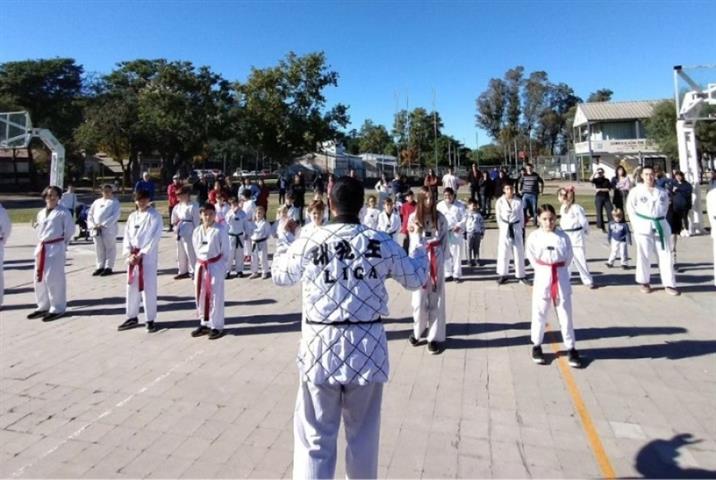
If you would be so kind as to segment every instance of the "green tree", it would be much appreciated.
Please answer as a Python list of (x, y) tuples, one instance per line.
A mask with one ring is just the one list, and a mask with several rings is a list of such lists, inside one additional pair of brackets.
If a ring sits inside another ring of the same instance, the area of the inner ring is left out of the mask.
[(605, 88), (603, 88), (591, 93), (587, 99), (587, 102), (607, 102), (611, 101), (613, 94), (612, 90)]
[(675, 104), (673, 100), (666, 100), (657, 104), (654, 108), (651, 118), (647, 119), (645, 123), (647, 137), (653, 140), (658, 146), (660, 151), (673, 160), (678, 160), (678, 144), (676, 130), (676, 115)]
[(480, 94), (476, 102), (477, 106), (476, 124), (487, 131), (494, 140), (499, 140), (504, 123), (504, 117), (506, 106), (507, 87), (504, 81), (500, 79), (494, 78), (489, 81), (487, 90)]
[(386, 128), (382, 125), (377, 125), (367, 118), (363, 124), (358, 135), (359, 153), (374, 153), (393, 154), (395, 150), (392, 139)]

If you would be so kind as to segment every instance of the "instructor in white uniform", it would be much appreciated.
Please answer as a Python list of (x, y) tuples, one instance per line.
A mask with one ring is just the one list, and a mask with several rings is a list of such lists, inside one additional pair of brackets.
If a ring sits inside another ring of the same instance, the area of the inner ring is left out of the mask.
[(681, 295), (675, 287), (675, 280), (672, 251), (670, 240), (671, 236), (671, 229), (666, 219), (669, 203), (668, 193), (663, 189), (656, 186), (656, 178), (652, 166), (644, 166), (641, 175), (643, 182), (638, 184), (631, 190), (627, 199), (627, 210), (634, 234), (634, 239), (636, 246), (636, 282), (641, 285), (641, 292), (646, 293), (651, 293), (650, 278), (650, 257), (652, 251), (656, 251), (661, 279), (667, 293), (671, 295)]
[(385, 280), (388, 276), (410, 290), (420, 288), (426, 280), (427, 256), (424, 248), (416, 248), (410, 256), (386, 234), (361, 225), (358, 217), (364, 198), (362, 182), (353, 178), (344, 177), (337, 180), (331, 194), (331, 211), (335, 218), (331, 224), (318, 228), (308, 237), (299, 237), (285, 252), (278, 251), (272, 269), (272, 278), (276, 285), (284, 286), (303, 281), (303, 314), (302, 337), (298, 361), (301, 376), (294, 419), (294, 445), (293, 478), (333, 478), (335, 473), (337, 440), (341, 416), (344, 420), (347, 444), (345, 464), (347, 478), (373, 478), (377, 477), (382, 389), (389, 375), (387, 341), (381, 317), (388, 314)]
[(110, 184), (103, 185), (102, 197), (94, 201), (89, 209), (87, 223), (93, 237), (96, 253), (97, 267), (92, 276), (104, 276), (111, 275), (113, 270), (116, 259), (116, 241), (118, 225), (118, 221), (120, 217), (121, 209), (119, 201), (113, 197), (113, 190)]

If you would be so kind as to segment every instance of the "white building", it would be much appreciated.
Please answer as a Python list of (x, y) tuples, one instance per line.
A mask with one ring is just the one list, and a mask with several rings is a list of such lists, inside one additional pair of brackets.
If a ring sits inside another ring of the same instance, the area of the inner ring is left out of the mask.
[(397, 157), (389, 155), (370, 153), (365, 153), (358, 155), (362, 160), (366, 176), (367, 178), (380, 178), (381, 174), (386, 174), (390, 180), (392, 179), (398, 167)]
[(596, 169), (602, 167), (608, 179), (613, 176), (617, 166), (623, 165), (629, 173), (638, 165), (659, 165), (667, 172), (670, 164), (655, 143), (646, 138), (644, 121), (652, 116), (654, 108), (661, 100), (649, 100), (646, 101), (578, 103), (573, 125), (575, 142), (574, 153), (583, 178), (589, 178)]

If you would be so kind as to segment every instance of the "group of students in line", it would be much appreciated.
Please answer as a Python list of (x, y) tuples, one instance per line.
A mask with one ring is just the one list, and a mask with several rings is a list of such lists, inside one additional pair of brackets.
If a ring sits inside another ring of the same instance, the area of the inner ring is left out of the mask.
[[(310, 205), (304, 219), (288, 194), (272, 225), (267, 219), (264, 207), (257, 207), (247, 191), (241, 200), (234, 198), (200, 206), (191, 200), (191, 188), (181, 188), (170, 221), (176, 234), (177, 280), (192, 277), (200, 325), (192, 334), (219, 338), (223, 331), (224, 279), (244, 276), (244, 262), (250, 262), (251, 279), (269, 278), (268, 239), (276, 237), (277, 250), (284, 250), (301, 236), (309, 236), (328, 221), (328, 208), (319, 194)], [(462, 253), (466, 250), (470, 266), (480, 265), (480, 244), (485, 232), (485, 223), (474, 198), (462, 203), (450, 187), (443, 188), (443, 199), (438, 202), (433, 189), (421, 187), (415, 199), (411, 190), (402, 198), (369, 196), (359, 215), (362, 225), (384, 233), (397, 242), (402, 232), (407, 253), (427, 239), (434, 240), (428, 249), (429, 273), (425, 286), (412, 294), (414, 329), (408, 340), (415, 346), (426, 340), (430, 354), (442, 351), (445, 340), (445, 283), (462, 278)], [(572, 338), (568, 287), (571, 270), (577, 270), (583, 285), (596, 288), (587, 263), (586, 238), (590, 230), (584, 209), (574, 202), (574, 187), (559, 189), (559, 229), (547, 229), (551, 210), (542, 204), (538, 218), (541, 232), (552, 232), (560, 238), (534, 232), (526, 240), (524, 209), (508, 182), (494, 208), (499, 231), (497, 243), (497, 284), (506, 283), (511, 259), (516, 280), (529, 286), (525, 270), (525, 257), (534, 269), (533, 300), (533, 325), (544, 324), (547, 299), (555, 304), (566, 338)], [(628, 267), (628, 246), (633, 240), (636, 245), (636, 280), (644, 294), (650, 292), (650, 256), (655, 252), (666, 293), (680, 295), (675, 284), (670, 226), (666, 219), (668, 193), (656, 185), (654, 171), (646, 166), (641, 173), (643, 181), (631, 189), (625, 206), (634, 232), (630, 231), (623, 210), (614, 208), (607, 232), (611, 250), (606, 265), (611, 268), (618, 258), (623, 269)], [(118, 330), (137, 327), (140, 303), (144, 306), (147, 331), (156, 331), (158, 243), (162, 233), (162, 216), (153, 208), (149, 194), (141, 190), (135, 193), (136, 211), (130, 214), (125, 226), (122, 251), (127, 263), (127, 318)], [(51, 321), (61, 316), (66, 308), (64, 265), (65, 252), (75, 230), (71, 212), (60, 204), (62, 190), (50, 185), (42, 193), (46, 204), (34, 221), (39, 241), (35, 250), (35, 291), (38, 308), (27, 317)], [(96, 249), (96, 276), (112, 275), (115, 262), (120, 205), (109, 184), (103, 187), (101, 196), (89, 208), (88, 223)], [(7, 242), (11, 227), (7, 214), (0, 206), (0, 244)], [(544, 263), (551, 265), (551, 277), (545, 276)], [(715, 194), (710, 192), (708, 202), (712, 210)], [(540, 339), (538, 327), (534, 339)]]

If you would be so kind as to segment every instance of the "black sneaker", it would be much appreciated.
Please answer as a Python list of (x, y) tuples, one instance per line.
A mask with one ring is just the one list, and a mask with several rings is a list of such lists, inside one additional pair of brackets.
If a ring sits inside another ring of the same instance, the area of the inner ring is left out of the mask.
[(159, 328), (155, 323), (154, 321), (149, 321), (145, 323), (146, 327), (146, 331), (149, 333), (154, 333), (158, 331), (160, 329)]
[(419, 345), (420, 341), (411, 333), (409, 336), (408, 340), (411, 345), (414, 346), (414, 347)]
[(122, 331), (127, 330), (138, 327), (138, 319), (135, 317), (125, 320), (122, 324), (117, 327), (118, 331)]
[(94, 271), (93, 270), (92, 276), (97, 276), (101, 275), (104, 271), (104, 269), (103, 268), (99, 268)]
[(581, 368), (583, 365), (582, 361), (577, 350), (573, 348), (568, 353), (568, 362), (571, 367), (576, 368)]
[(56, 313), (47, 313), (42, 319), (43, 322), (50, 322), (58, 319), (64, 315), (64, 312), (60, 312)]
[(218, 339), (222, 337), (224, 333), (223, 330), (213, 329), (212, 328), (208, 336), (208, 340), (213, 340)]
[(175, 279), (173, 280), (178, 280), (183, 279), (190, 278), (191, 274), (187, 272), (188, 273), (179, 274), (173, 277)]
[(262, 279), (266, 279), (270, 278), (270, 273), (265, 273), (264, 275), (263, 273)]
[(611, 268), (613, 267), (613, 263), (607, 262), (605, 262), (605, 264), (607, 268)]
[(231, 273), (226, 273), (225, 278), (227, 280), (231, 279)]
[(28, 320), (29, 319), (33, 319), (43, 317), (48, 314), (48, 311), (37, 310), (27, 315)]
[(499, 276), (501, 277), (498, 277), (497, 282), (498, 285), (501, 285), (507, 282), (507, 278), (503, 276)]
[(453, 281), (453, 277), (451, 276), (445, 278), (445, 282), (451, 282)]
[(210, 331), (209, 327), (203, 325), (196, 328), (196, 329), (191, 332), (191, 336), (194, 337), (198, 337), (209, 334), (211, 332)]
[(236, 278), (244, 278), (244, 276), (245, 276), (243, 272), (238, 272), (235, 277)]
[(475, 267), (476, 265), (476, 264), (475, 260), (471, 260), (470, 259), (469, 264), (471, 267)]
[(546, 364), (546, 361), (540, 345), (537, 345), (532, 347), (532, 361), (537, 364), (542, 365)]
[(526, 286), (530, 286), (532, 284), (524, 277), (520, 278), (518, 280), (519, 283)]
[(459, 284), (459, 283), (463, 283), (461, 282), (463, 281), (461, 277), (456, 277), (455, 280), (455, 282)]
[(441, 351), (439, 343), (435, 341), (431, 341), (433, 342), (428, 342), (428, 344), (427, 348), (429, 353), (434, 355), (437, 354), (441, 353)]
[(628, 270), (629, 268), (629, 266), (627, 265), (623, 265), (621, 266), (622, 270)]
[(109, 276), (113, 274), (113, 272), (111, 268), (105, 268), (100, 275), (101, 276)]

